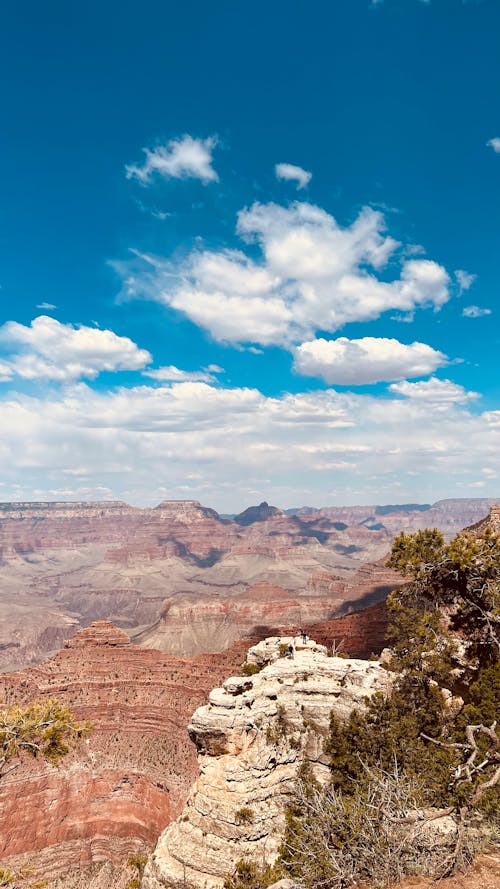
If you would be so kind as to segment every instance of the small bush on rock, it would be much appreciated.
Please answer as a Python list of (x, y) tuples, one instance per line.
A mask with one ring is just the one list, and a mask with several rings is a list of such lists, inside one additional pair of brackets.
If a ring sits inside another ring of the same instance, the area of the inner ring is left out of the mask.
[(280, 878), (281, 874), (278, 868), (266, 866), (261, 867), (250, 861), (243, 860), (237, 863), (234, 873), (226, 878), (223, 889), (264, 889)]

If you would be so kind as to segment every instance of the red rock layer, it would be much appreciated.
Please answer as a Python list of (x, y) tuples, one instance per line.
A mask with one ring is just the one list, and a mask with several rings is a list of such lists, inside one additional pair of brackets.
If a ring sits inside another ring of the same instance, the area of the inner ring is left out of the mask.
[(361, 658), (368, 658), (373, 654), (379, 654), (386, 645), (386, 638), (388, 623), (388, 614), (385, 602), (381, 602), (363, 610), (346, 615), (335, 620), (320, 622), (307, 628), (309, 635), (317, 641), (325, 645), (330, 649), (334, 646), (352, 657)]
[(104, 621), (81, 631), (57, 656), (35, 668), (0, 677), (0, 700), (21, 702), (54, 697), (70, 705), (77, 718), (91, 720), (93, 733), (56, 768), (38, 760), (28, 760), (0, 782), (0, 861), (10, 863), (37, 863), (45, 878), (97, 860), (123, 861), (137, 849), (150, 847), (170, 820), (180, 812), (196, 770), (196, 754), (187, 738), (187, 724), (192, 713), (207, 697), (209, 692), (244, 661), (246, 642), (221, 655), (203, 656), (191, 660), (171, 657), (131, 645), (126, 634)]
[(0, 503), (0, 557), (17, 553), (23, 554), (48, 548), (55, 549), (100, 543), (122, 545), (125, 540), (140, 551), (142, 546), (151, 546), (163, 555), (163, 542), (169, 555), (174, 549), (172, 541), (180, 547), (187, 544), (191, 552), (202, 557), (210, 553), (220, 538), (227, 539), (226, 523), (220, 520), (216, 512), (202, 506), (196, 501), (166, 501), (152, 509), (138, 509), (121, 502), (85, 503), (58, 502), (50, 503)]

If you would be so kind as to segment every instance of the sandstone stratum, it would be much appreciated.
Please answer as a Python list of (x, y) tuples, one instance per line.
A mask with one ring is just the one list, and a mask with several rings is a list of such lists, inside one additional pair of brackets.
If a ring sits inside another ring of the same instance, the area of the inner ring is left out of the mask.
[[(371, 506), (307, 508), (285, 511), (264, 503), (226, 519), (195, 501), (164, 501), (154, 508), (138, 509), (121, 502), (67, 503), (0, 503), (0, 670), (12, 670), (39, 663), (83, 627), (99, 619), (111, 620), (144, 646), (159, 648), (170, 654), (191, 655), (220, 650), (245, 635), (303, 622), (324, 621), (382, 600), (396, 581), (383, 564), (395, 532), (437, 526), (448, 536), (486, 516), (491, 500), (444, 500), (431, 506)], [(262, 584), (269, 584), (270, 598), (262, 594)]]
[[(221, 889), (225, 877), (240, 859), (272, 864), (277, 856), (285, 825), (285, 806), (292, 798), (299, 765), (305, 761), (311, 765), (318, 780), (327, 780), (330, 772), (322, 749), (332, 711), (344, 720), (353, 709), (364, 710), (366, 700), (377, 691), (388, 692), (393, 677), (379, 662), (327, 656), (326, 648), (309, 639), (302, 641), (301, 637), (272, 637), (249, 649), (246, 662), (262, 669), (251, 676), (234, 676), (210, 693), (209, 703), (196, 710), (189, 726), (189, 733), (198, 750), (199, 776), (192, 789), (182, 814), (163, 834), (148, 862), (142, 883), (143, 889), (160, 889), (171, 882), (181, 886), (183, 880), (196, 889)], [(286, 652), (293, 645), (293, 657)]]

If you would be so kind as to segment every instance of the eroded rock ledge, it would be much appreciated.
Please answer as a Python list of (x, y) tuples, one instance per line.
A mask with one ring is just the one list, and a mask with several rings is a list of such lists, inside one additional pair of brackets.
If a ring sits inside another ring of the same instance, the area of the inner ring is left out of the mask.
[[(226, 875), (242, 857), (261, 863), (275, 861), (284, 828), (284, 807), (292, 795), (298, 768), (303, 761), (309, 761), (319, 779), (327, 776), (327, 765), (322, 751), (332, 709), (341, 718), (346, 718), (353, 708), (364, 709), (366, 699), (378, 691), (388, 691), (392, 677), (379, 662), (329, 657), (325, 648), (311, 640), (271, 637), (249, 649), (247, 662), (263, 669), (253, 675), (230, 678), (210, 693), (209, 704), (196, 709), (189, 727), (190, 736), (198, 748), (199, 775), (181, 815), (162, 835), (146, 868), (142, 889), (158, 889), (183, 880), (200, 889), (220, 889)], [(284, 653), (289, 645), (294, 645), (293, 658)]]

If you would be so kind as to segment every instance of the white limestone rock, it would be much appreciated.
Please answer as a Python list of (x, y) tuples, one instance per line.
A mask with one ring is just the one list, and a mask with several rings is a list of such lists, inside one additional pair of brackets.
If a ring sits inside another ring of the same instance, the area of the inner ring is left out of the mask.
[[(142, 883), (143, 889), (156, 889), (184, 880), (198, 889), (220, 889), (227, 875), (241, 858), (270, 863), (276, 859), (284, 830), (284, 808), (292, 797), (298, 768), (307, 759), (319, 780), (327, 780), (328, 769), (323, 752), (323, 742), (328, 732), (331, 710), (341, 719), (347, 719), (353, 709), (365, 709), (365, 700), (378, 691), (388, 692), (393, 677), (379, 662), (329, 657), (324, 647), (311, 640), (271, 637), (248, 650), (247, 662), (262, 666), (261, 671), (249, 677), (232, 677), (211, 692), (208, 703), (193, 714), (188, 733), (199, 750), (200, 774), (192, 789), (183, 813), (162, 835), (146, 867)], [(294, 646), (293, 657), (280, 654), (290, 645)]]

